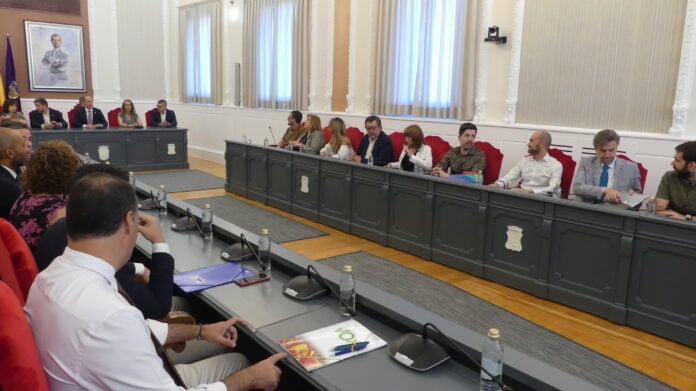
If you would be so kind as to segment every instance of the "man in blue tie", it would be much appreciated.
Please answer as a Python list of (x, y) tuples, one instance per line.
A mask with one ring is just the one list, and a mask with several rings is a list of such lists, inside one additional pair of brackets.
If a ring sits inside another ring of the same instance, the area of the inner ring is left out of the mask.
[(606, 129), (597, 133), (593, 140), (596, 156), (582, 158), (574, 180), (573, 189), (574, 194), (584, 200), (596, 203), (606, 202), (615, 204), (622, 202), (621, 193), (642, 192), (640, 172), (636, 163), (623, 159), (617, 159), (616, 154), (620, 139), (619, 135), (614, 130)]

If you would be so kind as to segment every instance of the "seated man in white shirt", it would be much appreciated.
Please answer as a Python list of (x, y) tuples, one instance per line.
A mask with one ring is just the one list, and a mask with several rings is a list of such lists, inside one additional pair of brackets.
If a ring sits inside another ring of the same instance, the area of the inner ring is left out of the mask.
[(121, 294), (114, 275), (130, 258), (138, 232), (153, 244), (153, 253), (169, 251), (156, 218), (139, 214), (133, 190), (126, 181), (103, 173), (93, 173), (78, 180), (72, 188), (67, 203), (66, 229), (68, 237), (68, 248), (36, 277), (28, 296), (25, 312), (33, 331), (51, 390), (101, 389), (124, 390), (140, 389), (179, 390), (183, 387), (211, 390), (273, 389), (278, 385), (280, 370), (274, 364), (286, 354), (276, 354), (248, 368), (245, 356), (230, 352), (191, 364), (172, 365), (166, 357), (159, 357), (156, 345), (180, 342), (197, 338), (235, 348), (237, 337), (236, 323), (244, 324), (243, 320), (235, 317), (223, 322), (201, 325), (166, 324), (144, 319), (141, 313)]
[(514, 191), (546, 195), (555, 195), (559, 194), (560, 185), (562, 173), (562, 165), (547, 153), (552, 140), (551, 136), (548, 132), (542, 131), (537, 131), (530, 138), (528, 144), (528, 151), (529, 155), (524, 158), (503, 177), (488, 186), (497, 187), (508, 188)]

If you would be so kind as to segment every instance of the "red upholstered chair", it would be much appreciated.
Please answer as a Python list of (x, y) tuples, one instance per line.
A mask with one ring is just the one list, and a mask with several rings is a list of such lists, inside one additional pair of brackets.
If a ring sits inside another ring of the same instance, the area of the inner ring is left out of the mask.
[(394, 162), (398, 161), (399, 158), (403, 149), (404, 145), (405, 136), (403, 132), (393, 132), (388, 135), (392, 143), (393, 149), (393, 156), (394, 156), (392, 161)]
[(452, 147), (449, 143), (440, 137), (436, 136), (429, 135), (424, 138), (424, 142), (431, 147), (432, 159), (432, 163), (433, 167), (437, 165), (442, 159), (445, 155)]
[(71, 127), (75, 127), (73, 126), (75, 114), (77, 110), (81, 107), (80, 105), (76, 105), (76, 106), (69, 110), (67, 114), (68, 114), (69, 126)]
[(118, 120), (118, 116), (122, 108), (118, 107), (108, 112), (108, 123), (110, 128), (117, 128), (119, 127)]
[(156, 110), (156, 108), (154, 108), (150, 110), (146, 112), (145, 111), (146, 127), (152, 127), (151, 121), (152, 115), (152, 111)]
[(641, 184), (641, 188), (644, 192), (645, 190), (645, 185), (647, 177), (648, 171), (641, 163), (636, 162), (624, 155), (617, 155), (617, 157), (637, 164), (641, 178), (640, 180)]
[(350, 140), (353, 147), (354, 151), (357, 151), (359, 147), (361, 141), (365, 134), (357, 128), (355, 127), (350, 127), (346, 129), (347, 136)]
[(483, 181), (485, 185), (492, 183), (500, 177), (500, 173), (504, 156), (501, 151), (490, 144), (491, 143), (479, 141), (475, 143), (475, 147), (483, 151), (486, 156), (486, 163), (484, 171), (484, 177)]
[(21, 293), (20, 301), (25, 301), (27, 297), (30, 287), (38, 273), (38, 268), (35, 260), (27, 244), (11, 223), (4, 219), (0, 218), (0, 235), (3, 245), (9, 256), (1, 258), (0, 262), (10, 261)]
[(21, 303), (20, 304), (25, 304), (24, 295), (16, 276), (11, 260), (11, 256), (9, 251), (1, 240), (0, 243), (0, 281), (4, 282), (14, 293)]
[(563, 167), (563, 170), (561, 180), (561, 197), (567, 199), (569, 194), (576, 165), (576, 162), (572, 158), (572, 157), (555, 148), (549, 148), (548, 153), (553, 157), (560, 162)]
[(0, 353), (0, 389), (7, 391), (31, 390), (38, 391), (49, 391), (49, 387), (45, 376), (40, 357), (32, 332), (22, 309), (22, 305), (10, 287), (0, 280)]
[(330, 130), (328, 126), (327, 126), (322, 129), (323, 135), (324, 133), (325, 143), (327, 143), (328, 144), (331, 139), (332, 136)]

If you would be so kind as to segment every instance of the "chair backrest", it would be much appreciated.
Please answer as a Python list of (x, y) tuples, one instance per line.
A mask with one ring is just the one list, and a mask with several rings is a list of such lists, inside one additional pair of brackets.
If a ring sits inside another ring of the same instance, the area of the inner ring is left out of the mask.
[(560, 150), (555, 148), (549, 148), (548, 152), (550, 156), (551, 156), (560, 162), (563, 168), (561, 180), (561, 197), (567, 199), (569, 194), (576, 165), (576, 163), (571, 156), (567, 155)]
[(40, 357), (33, 335), (19, 301), (17, 297), (10, 287), (0, 280), (0, 330), (0, 379), (0, 388), (6, 391), (23, 390), (49, 391), (49, 387), (45, 376)]
[(22, 295), (21, 300), (26, 300), (30, 287), (39, 271), (35, 260), (27, 244), (11, 223), (4, 219), (0, 218), (0, 237), (6, 250), (10, 258), (4, 257), (4, 259), (9, 259)]
[(484, 152), (486, 159), (483, 182), (485, 185), (492, 183), (500, 177), (500, 173), (504, 156), (501, 151), (488, 142), (479, 141), (474, 144), (474, 146)]
[(69, 125), (70, 127), (74, 127), (74, 120), (76, 112), (81, 106), (80, 105), (76, 105), (76, 106), (69, 110), (67, 114), (68, 114)]
[(118, 120), (118, 116), (122, 108), (118, 107), (108, 112), (108, 121), (109, 127), (114, 128), (115, 128), (119, 127)]
[(152, 115), (152, 111), (156, 110), (156, 108), (154, 108), (150, 110), (145, 112), (146, 126), (148, 127), (152, 127), (151, 121)]
[(641, 178), (640, 180), (642, 192), (643, 191), (644, 193), (645, 189), (645, 185), (647, 178), (648, 170), (640, 163), (636, 162), (624, 155), (617, 155), (617, 157), (637, 164)]
[(332, 136), (330, 130), (328, 126), (327, 126), (323, 128), (322, 131), (324, 135), (325, 143), (327, 143), (328, 144), (331, 139)]
[(433, 167), (437, 165), (442, 159), (445, 155), (452, 147), (447, 141), (438, 136), (429, 135), (424, 138), (425, 143), (430, 146), (432, 155), (432, 163)]
[(392, 143), (393, 151), (393, 162), (397, 162), (399, 158), (403, 149), (404, 145), (405, 136), (403, 132), (393, 132), (388, 135)]
[(354, 151), (357, 151), (359, 147), (361, 141), (365, 134), (359, 129), (355, 127), (350, 127), (346, 129), (347, 136), (350, 140)]

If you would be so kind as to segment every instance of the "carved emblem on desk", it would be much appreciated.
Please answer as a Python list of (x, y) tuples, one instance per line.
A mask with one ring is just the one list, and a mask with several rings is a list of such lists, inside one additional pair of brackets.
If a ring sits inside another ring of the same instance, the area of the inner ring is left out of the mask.
[(309, 191), (308, 182), (309, 184), (309, 178), (306, 176), (302, 176), (301, 179), (301, 184), (300, 191), (304, 193), (308, 193)]
[(176, 155), (176, 144), (174, 143), (170, 143), (168, 144), (167, 145), (167, 151), (168, 155)]
[(110, 150), (108, 145), (100, 145), (98, 148), (98, 154), (99, 158), (101, 161), (105, 161), (109, 160), (109, 154)]
[(521, 241), (523, 237), (523, 229), (520, 227), (511, 225), (507, 227), (507, 240), (505, 244), (505, 248), (511, 251), (517, 252), (521, 252), (523, 249)]

